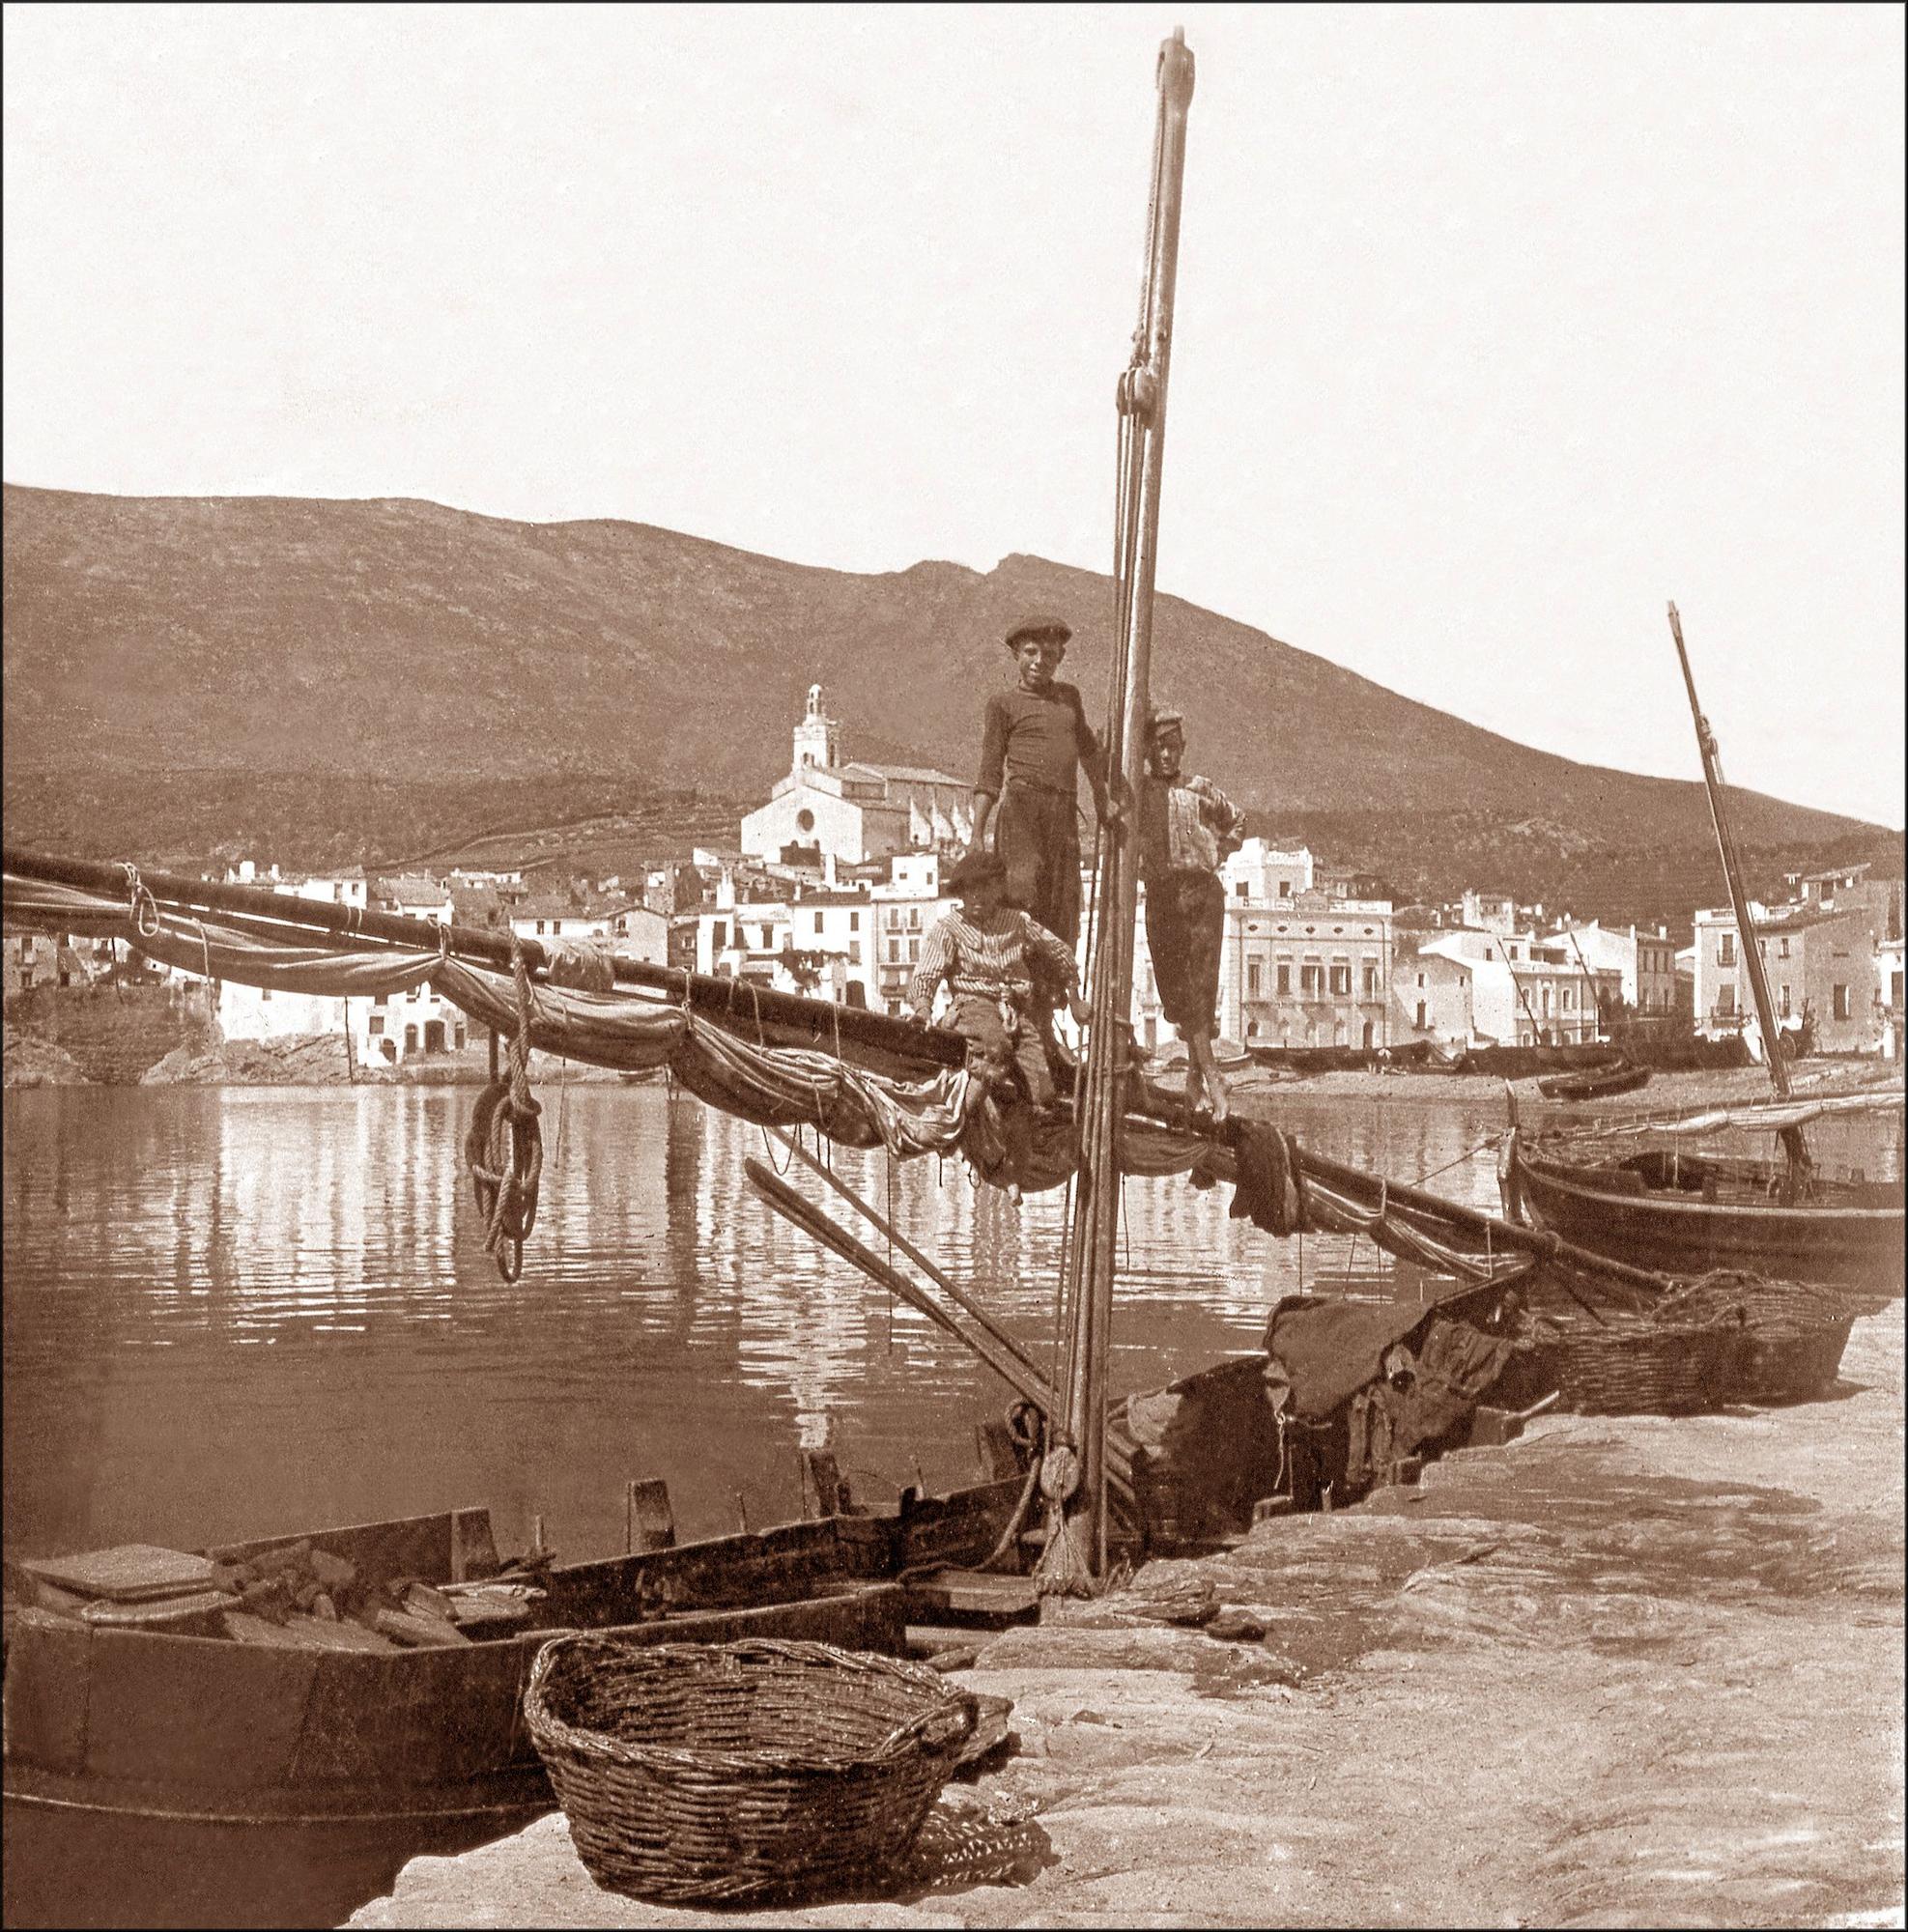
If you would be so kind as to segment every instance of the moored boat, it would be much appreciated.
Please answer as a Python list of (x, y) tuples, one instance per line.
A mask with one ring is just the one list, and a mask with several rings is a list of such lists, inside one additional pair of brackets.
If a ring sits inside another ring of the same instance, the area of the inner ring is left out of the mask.
[(1639, 1090), (1651, 1079), (1651, 1068), (1631, 1065), (1620, 1060), (1604, 1066), (1580, 1073), (1538, 1079), (1538, 1092), (1549, 1099), (1573, 1102), (1618, 1095)]
[(1499, 1180), (1507, 1218), (1615, 1259), (1683, 1277), (1718, 1268), (1750, 1269), (1770, 1277), (1847, 1285), (1885, 1294), (1902, 1292), (1904, 1217), (1900, 1183), (1810, 1176), (1805, 1192), (1795, 1186), (1787, 1165), (1659, 1145), (1626, 1151), (1603, 1142), (1563, 1142), (1533, 1149), (1515, 1125), (1500, 1151)]
[[(25, 1566), (10, 1563), (5, 1674), (5, 1779), (9, 1923), (124, 1923), (122, 1894), (138, 1898), (142, 1923), (332, 1923), (377, 1889), (406, 1858), (481, 1844), (554, 1807), (555, 1801), (521, 1718), (522, 1695), (537, 1650), (555, 1631), (610, 1631), (637, 1642), (732, 1641), (749, 1635), (812, 1639), (899, 1656), (911, 1613), (949, 1622), (945, 1589), (901, 1580), (985, 1559), (1011, 1519), (1023, 1483), (1012, 1478), (868, 1516), (836, 1514), (774, 1528), (536, 1570), (520, 1605), (446, 1642), (396, 1649), (356, 1624), (334, 1623), (330, 1643), (302, 1617), (242, 1642), (203, 1586), (171, 1599), (95, 1605), (93, 1617)], [(401, 1579), (454, 1593), (498, 1571), (488, 1510), (472, 1509), (199, 1551), (224, 1567), (306, 1546), (350, 1565), (368, 1588)]]

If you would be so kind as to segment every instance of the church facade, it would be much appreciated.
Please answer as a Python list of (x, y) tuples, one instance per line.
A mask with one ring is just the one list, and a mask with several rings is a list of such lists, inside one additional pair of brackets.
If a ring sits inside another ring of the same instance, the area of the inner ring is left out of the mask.
[(820, 684), (809, 689), (804, 716), (793, 728), (790, 771), (775, 784), (769, 802), (743, 819), (740, 839), (742, 853), (774, 863), (814, 854), (832, 855), (839, 865), (859, 865), (913, 850), (966, 844), (971, 835), (970, 784), (931, 768), (876, 765), (841, 759), (839, 723), (827, 715)]

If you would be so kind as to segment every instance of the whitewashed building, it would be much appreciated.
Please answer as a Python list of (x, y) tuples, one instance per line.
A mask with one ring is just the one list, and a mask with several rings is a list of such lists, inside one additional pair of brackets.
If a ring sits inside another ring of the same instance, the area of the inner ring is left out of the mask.
[(970, 786), (954, 777), (930, 768), (875, 765), (842, 759), (838, 722), (827, 715), (819, 684), (809, 690), (804, 718), (793, 727), (791, 770), (774, 785), (770, 801), (741, 821), (742, 853), (766, 861), (795, 864), (808, 854), (817, 866), (823, 854), (855, 866), (906, 851), (964, 844), (971, 836)]
[[(1749, 902), (1779, 1028), (1812, 1020), (1816, 1049), (1827, 1052), (1875, 1052), (1883, 1047), (1885, 1005), (1882, 956), (1885, 940), (1884, 905), (1871, 892), (1859, 891), (1849, 903), (1815, 896), (1773, 907)], [(1756, 1054), (1761, 1052), (1760, 1031), (1732, 907), (1700, 909), (1694, 913), (1694, 1017), (1697, 1031), (1713, 1038), (1743, 1032)]]
[(1638, 1016), (1667, 1016), (1676, 1010), (1677, 987), (1675, 964), (1676, 951), (1665, 928), (1605, 927), (1597, 920), (1581, 923), (1564, 922), (1546, 940), (1573, 960), (1581, 953), (1587, 966), (1598, 971), (1613, 970), (1619, 974), (1622, 998)]
[(1249, 1046), (1381, 1048), (1388, 1045), (1393, 908), (1388, 901), (1341, 899), (1307, 893), (1260, 902), (1229, 899), (1220, 973), (1218, 1019), (1220, 1035)]
[(1580, 961), (1568, 946), (1531, 933), (1465, 927), (1421, 934), (1414, 953), (1401, 954), (1393, 973), (1393, 1044), (1423, 1037), (1441, 1044), (1589, 1044), (1604, 1036), (1600, 1012), (1612, 1009), (1622, 988), (1619, 970)]
[(1236, 900), (1266, 909), (1311, 894), (1316, 888), (1316, 861), (1307, 846), (1288, 849), (1271, 845), (1261, 837), (1246, 838), (1225, 861), (1222, 869), (1228, 903)]
[[(417, 1055), (449, 1051), (466, 1043), (469, 1028), (464, 1014), (426, 984), (394, 995), (347, 999), (292, 992), (223, 980), (214, 982), (214, 1014), (224, 1038), (260, 1040), (313, 1035), (344, 1035), (355, 1059), (363, 1065), (389, 1065)], [(304, 877), (282, 876), (275, 866), (261, 875), (250, 862), (243, 862), (234, 874), (239, 882), (257, 884), (288, 895), (363, 909), (372, 894), (360, 871)], [(436, 881), (385, 881), (379, 895), (383, 905), (413, 917), (451, 918), (450, 897)]]

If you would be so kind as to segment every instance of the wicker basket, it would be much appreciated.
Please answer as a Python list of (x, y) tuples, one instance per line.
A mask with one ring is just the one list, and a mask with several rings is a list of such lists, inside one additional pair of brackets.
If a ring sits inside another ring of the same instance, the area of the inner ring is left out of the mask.
[(1583, 1413), (1691, 1413), (1729, 1404), (1798, 1401), (1820, 1394), (1834, 1382), (1853, 1321), (1842, 1296), (1811, 1285), (1770, 1281), (1730, 1271), (1718, 1271), (1678, 1287), (1648, 1310), (1609, 1306), (1599, 1314), (1556, 1296), (1544, 1297), (1532, 1366), (1560, 1392), (1565, 1408)]
[(645, 1645), (588, 1635), (555, 1639), (538, 1653), (525, 1698), (526, 1719), (586, 1867), (603, 1888), (664, 1902), (738, 1901), (869, 1889), (906, 1854), (975, 1724), (975, 1701), (925, 1667), (812, 1642), (760, 1640), (722, 1645)]

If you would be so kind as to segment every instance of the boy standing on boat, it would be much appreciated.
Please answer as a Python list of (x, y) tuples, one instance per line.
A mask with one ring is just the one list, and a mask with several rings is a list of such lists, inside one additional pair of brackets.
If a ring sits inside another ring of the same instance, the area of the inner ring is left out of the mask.
[(1011, 1104), (1016, 1072), (1033, 1110), (1051, 1107), (1056, 1094), (1039, 1021), (1061, 994), (1077, 1023), (1085, 1024), (1089, 1011), (1079, 994), (1074, 950), (1027, 913), (1006, 903), (1007, 871), (998, 855), (975, 849), (954, 864), (944, 881), (961, 901), (927, 932), (907, 994), (907, 1007), (917, 1019), (929, 1020), (940, 985), (945, 980), (953, 998), (942, 1023), (968, 1041), (970, 1063), (982, 1079), (1009, 1154), (1024, 1151), (1030, 1137), (1029, 1108)]
[(1078, 942), (1080, 916), (1080, 849), (1076, 819), (1077, 776), (1085, 769), (1100, 824), (1109, 823), (1104, 753), (1085, 717), (1078, 688), (1055, 679), (1071, 633), (1064, 618), (1041, 614), (1022, 618), (1007, 632), (1005, 641), (1019, 674), (1012, 690), (991, 696), (985, 705), (981, 761), (973, 797), (973, 850), (983, 850), (991, 824), (994, 849), (1006, 869), (1006, 897), (1070, 948)]
[(1184, 725), (1180, 712), (1157, 708), (1149, 717), (1147, 763), (1139, 802), (1140, 877), (1146, 888), (1146, 931), (1163, 1015), (1179, 1032), (1188, 1050), (1186, 1103), (1190, 1111), (1202, 1087), (1216, 1122), (1227, 1119), (1230, 1098), (1211, 1056), (1226, 902), (1220, 866), (1241, 841), (1244, 816), (1210, 779), (1183, 773)]

